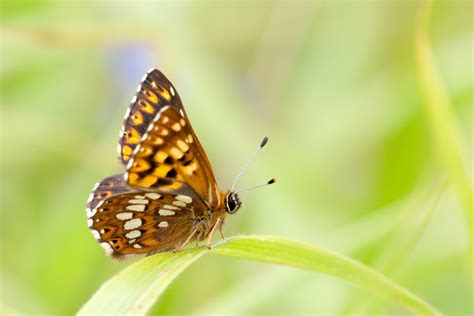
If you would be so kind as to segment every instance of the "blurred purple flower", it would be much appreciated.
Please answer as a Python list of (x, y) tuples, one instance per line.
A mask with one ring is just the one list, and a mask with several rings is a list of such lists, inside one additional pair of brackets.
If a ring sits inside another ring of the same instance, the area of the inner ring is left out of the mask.
[(123, 42), (112, 46), (110, 50), (110, 58), (106, 61), (106, 65), (110, 70), (113, 82), (111, 84), (116, 85), (119, 91), (125, 91), (129, 92), (134, 91), (140, 79), (149, 69), (153, 67), (157, 59), (157, 52), (153, 50), (151, 46), (141, 42)]

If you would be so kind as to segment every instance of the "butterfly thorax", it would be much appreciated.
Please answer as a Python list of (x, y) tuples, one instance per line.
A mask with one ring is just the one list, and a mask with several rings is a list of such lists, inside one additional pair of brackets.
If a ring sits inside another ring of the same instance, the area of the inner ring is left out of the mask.
[(242, 204), (236, 193), (231, 192), (229, 191), (220, 192), (220, 201), (224, 201), (214, 209), (213, 208), (206, 210), (196, 210), (195, 215), (192, 221), (192, 226), (196, 231), (195, 236), (191, 239), (201, 241), (208, 237), (213, 227), (217, 224), (219, 219), (219, 226), (223, 226), (227, 214), (235, 214)]

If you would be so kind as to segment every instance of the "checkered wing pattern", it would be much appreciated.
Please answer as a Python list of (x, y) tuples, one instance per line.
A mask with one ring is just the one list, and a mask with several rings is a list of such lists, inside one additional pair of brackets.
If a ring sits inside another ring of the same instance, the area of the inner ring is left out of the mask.
[(119, 142), (119, 155), (121, 163), (125, 166), (125, 172), (104, 179), (95, 186), (89, 198), (87, 206), (88, 225), (94, 236), (109, 255), (118, 258), (134, 254), (147, 254), (177, 249), (192, 240), (200, 241), (218, 228), (221, 229), (226, 215), (225, 192), (220, 193), (210, 163), (204, 150), (194, 132), (176, 90), (169, 81), (160, 71), (153, 69), (146, 74), (125, 116)]
[(139, 143), (148, 126), (153, 120), (157, 113), (166, 105), (173, 107), (179, 111), (182, 111), (183, 115), (186, 116), (181, 100), (177, 92), (169, 80), (157, 69), (152, 69), (144, 76), (135, 96), (133, 98), (124, 118), (123, 128), (120, 132), (118, 149), (120, 160), (126, 166), (135, 148)]
[(89, 229), (109, 256), (120, 258), (128, 255), (149, 253), (166, 251), (174, 249), (183, 243), (190, 234), (193, 227), (193, 216), (202, 214), (195, 214), (206, 208), (199, 201), (184, 195), (176, 195), (143, 191), (131, 188), (124, 182), (122, 173), (106, 178), (97, 184), (90, 196), (87, 208)]
[(141, 140), (134, 150), (126, 167), (125, 181), (132, 187), (143, 189), (153, 189), (162, 192), (185, 194), (200, 198), (203, 203), (209, 207), (214, 207), (220, 204), (220, 197), (216, 181), (206, 154), (199, 143), (187, 118), (174, 107), (165, 106), (158, 113), (148, 127)]

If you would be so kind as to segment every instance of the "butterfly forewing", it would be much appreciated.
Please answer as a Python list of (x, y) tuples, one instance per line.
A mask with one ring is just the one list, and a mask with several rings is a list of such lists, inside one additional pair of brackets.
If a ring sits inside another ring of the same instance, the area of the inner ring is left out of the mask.
[(188, 120), (175, 108), (167, 106), (160, 110), (143, 135), (142, 139), (135, 149), (126, 167), (126, 181), (131, 187), (146, 189), (154, 189), (165, 192), (172, 192), (189, 194), (200, 197), (204, 204), (211, 206), (219, 205), (219, 194), (214, 176), (205, 153), (201, 148)]
[(194, 216), (203, 216), (202, 212), (205, 208), (199, 201), (183, 195), (160, 194), (155, 192), (141, 191), (127, 187), (121, 175), (116, 175), (102, 180), (91, 194), (92, 198), (88, 205), (88, 223), (93, 235), (104, 248), (109, 255), (117, 258), (127, 255), (166, 251), (176, 248), (190, 235), (192, 228), (192, 221)]
[(118, 150), (121, 162), (126, 165), (132, 154), (135, 148), (140, 141), (147, 128), (161, 108), (168, 105), (182, 111), (185, 116), (183, 107), (179, 96), (170, 81), (157, 69), (151, 69), (144, 77), (130, 105), (124, 118), (123, 128), (120, 133)]

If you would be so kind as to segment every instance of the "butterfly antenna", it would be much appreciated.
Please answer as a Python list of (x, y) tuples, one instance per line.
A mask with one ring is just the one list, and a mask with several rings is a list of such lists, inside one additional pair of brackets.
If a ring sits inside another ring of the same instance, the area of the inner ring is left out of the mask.
[(251, 190), (262, 187), (272, 184), (276, 182), (276, 180), (277, 179), (273, 178), (266, 182), (267, 183), (262, 184), (252, 187), (244, 189), (238, 191), (233, 193), (232, 195), (235, 195), (242, 192)]
[[(265, 136), (257, 149), (252, 155), (242, 168), (238, 175), (235, 178), (231, 187), (230, 192), (233, 192), (236, 184), (241, 175), (246, 171), (248, 167), (255, 159), (258, 154), (268, 141), (268, 137)], [(262, 186), (267, 184), (262, 184), (264, 185), (259, 185)]]

